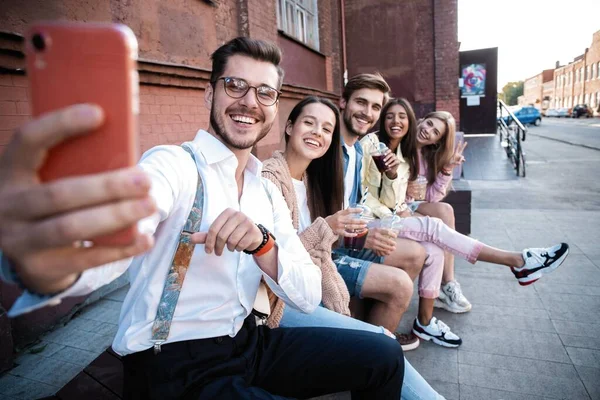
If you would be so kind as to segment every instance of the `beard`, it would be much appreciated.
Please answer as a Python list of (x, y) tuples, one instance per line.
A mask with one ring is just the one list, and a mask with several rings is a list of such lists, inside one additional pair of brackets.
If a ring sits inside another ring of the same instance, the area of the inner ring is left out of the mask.
[[(342, 117), (342, 119), (349, 133), (356, 136), (361, 137), (365, 136), (371, 128), (367, 129), (367, 131), (363, 133), (356, 130), (353, 125), (352, 122), (352, 115), (350, 115), (345, 111), (344, 110)], [(366, 117), (363, 118), (367, 119)]]
[[(264, 124), (263, 129), (261, 130), (256, 138), (249, 138), (239, 139), (239, 140), (226, 132), (224, 120), (222, 115), (217, 113), (214, 107), (212, 107), (210, 113), (210, 124), (214, 130), (215, 133), (225, 144), (234, 149), (243, 150), (251, 148), (268, 134), (273, 124), (273, 122), (269, 124)], [(257, 115), (253, 116), (259, 121), (262, 119)], [(225, 117), (227, 117), (227, 113), (225, 113)], [(243, 114), (248, 114), (247, 112)]]

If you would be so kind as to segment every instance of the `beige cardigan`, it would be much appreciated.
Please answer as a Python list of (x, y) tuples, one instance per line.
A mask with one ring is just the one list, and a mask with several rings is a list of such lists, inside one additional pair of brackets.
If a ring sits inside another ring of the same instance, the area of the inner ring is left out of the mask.
[[(326, 308), (344, 315), (350, 315), (349, 306), (350, 297), (348, 290), (331, 257), (332, 245), (337, 241), (338, 237), (331, 229), (323, 217), (317, 217), (309, 227), (299, 234), (300, 239), (311, 257), (312, 261), (322, 270), (322, 303)], [(294, 228), (299, 229), (299, 207), (288, 165), (281, 151), (276, 151), (271, 158), (263, 162), (262, 176), (273, 182), (281, 191), (291, 213)], [(267, 321), (269, 327), (274, 328), (278, 326), (283, 314), (284, 304), (282, 300), (278, 298), (269, 290), (269, 297), (271, 305), (271, 313)]]

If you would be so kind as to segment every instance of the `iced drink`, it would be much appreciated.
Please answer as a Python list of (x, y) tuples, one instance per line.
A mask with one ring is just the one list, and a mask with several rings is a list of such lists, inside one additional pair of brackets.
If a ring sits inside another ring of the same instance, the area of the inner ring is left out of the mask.
[(374, 153), (371, 154), (376, 165), (380, 173), (382, 173), (386, 171), (387, 167), (384, 161), (385, 155), (381, 154), (377, 153), (373, 154)]
[(420, 174), (417, 179), (408, 183), (407, 194), (412, 197), (414, 201), (421, 201), (425, 200), (428, 182), (426, 177)]
[(379, 142), (376, 147), (370, 154), (372, 156), (375, 163), (380, 173), (386, 172), (387, 168), (387, 167), (384, 161), (385, 156), (388, 149), (386, 145), (383, 143)]
[(363, 249), (365, 245), (368, 232), (368, 229), (365, 230), (354, 237), (344, 237), (344, 247), (350, 250), (359, 251)]

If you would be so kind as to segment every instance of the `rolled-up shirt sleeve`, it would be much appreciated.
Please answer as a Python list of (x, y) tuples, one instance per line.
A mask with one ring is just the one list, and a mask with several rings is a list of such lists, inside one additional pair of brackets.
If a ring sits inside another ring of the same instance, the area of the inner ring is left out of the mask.
[(321, 271), (312, 261), (307, 251), (303, 245), (293, 226), (289, 210), (282, 195), (270, 181), (263, 179), (267, 192), (271, 196), (274, 212), (274, 228), (273, 233), (276, 238), (278, 253), (278, 281), (276, 282), (263, 272), (263, 277), (272, 291), (288, 305), (305, 313), (310, 313), (321, 303)]

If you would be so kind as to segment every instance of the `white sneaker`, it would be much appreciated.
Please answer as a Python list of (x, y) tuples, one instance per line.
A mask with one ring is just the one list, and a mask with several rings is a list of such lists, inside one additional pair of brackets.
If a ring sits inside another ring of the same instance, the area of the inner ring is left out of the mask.
[(434, 317), (433, 316), (428, 326), (424, 326), (419, 323), (418, 318), (415, 319), (413, 326), (413, 331), (415, 335), (424, 340), (431, 341), (441, 346), (454, 348), (460, 346), (462, 343), (462, 339), (452, 332), (448, 326), (443, 322)]
[(453, 313), (464, 313), (470, 311), (472, 307), (471, 303), (466, 298), (463, 294), (460, 285), (457, 281), (450, 281), (440, 289), (439, 297), (434, 301), (434, 307), (445, 309)]
[(523, 250), (522, 256), (525, 262), (524, 267), (511, 267), (512, 272), (518, 280), (520, 285), (524, 286), (532, 284), (536, 281), (543, 275), (551, 272), (560, 266), (567, 256), (569, 252), (569, 247), (567, 243), (563, 243), (547, 248), (531, 248)]

